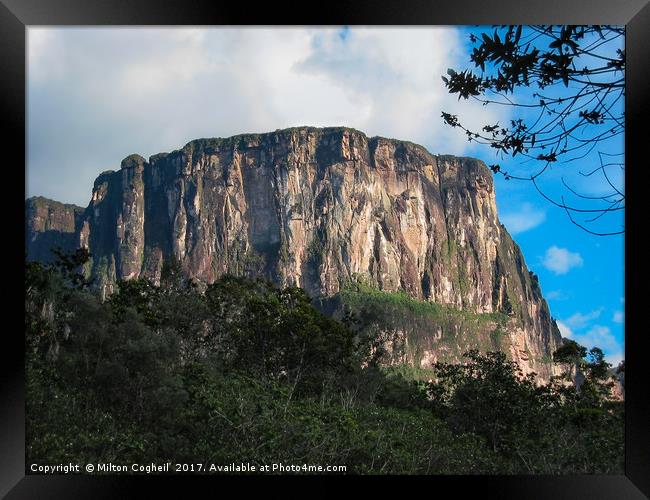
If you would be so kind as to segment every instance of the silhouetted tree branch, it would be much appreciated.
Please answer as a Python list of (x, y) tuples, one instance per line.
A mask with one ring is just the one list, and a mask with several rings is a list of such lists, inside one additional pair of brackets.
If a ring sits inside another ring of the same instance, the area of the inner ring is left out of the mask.
[[(563, 209), (574, 224), (592, 234), (601, 235), (622, 234), (623, 226), (605, 230), (592, 230), (587, 226), (603, 222), (605, 216), (625, 209), (625, 192), (613, 177), (624, 173), (622, 136), (624, 132), (625, 52), (622, 43), (626, 32), (622, 26), (499, 26), (478, 36), (471, 34), (470, 41), (474, 46), (469, 59), (475, 68), (462, 71), (451, 69), (442, 78), (448, 91), (463, 99), (475, 99), (483, 104), (518, 108), (521, 115), (506, 124), (486, 124), (478, 131), (465, 127), (457, 115), (441, 112), (446, 125), (463, 130), (469, 141), (490, 146), (501, 156), (521, 157), (528, 172), (523, 174), (504, 171), (499, 164), (489, 165), (494, 173), (503, 175), (506, 180), (530, 180), (543, 197), (554, 205)], [(583, 193), (566, 181), (564, 172), (571, 174), (570, 165), (575, 162), (581, 165), (599, 162), (598, 166), (587, 171), (577, 170), (584, 178), (599, 174), (609, 190), (603, 194)], [(538, 180), (557, 165), (562, 167), (561, 182), (571, 200), (556, 199), (541, 190)], [(584, 220), (576, 221), (575, 214), (596, 214)], [(600, 151), (595, 148), (606, 145), (616, 153)], [(617, 157), (620, 161), (608, 160)]]

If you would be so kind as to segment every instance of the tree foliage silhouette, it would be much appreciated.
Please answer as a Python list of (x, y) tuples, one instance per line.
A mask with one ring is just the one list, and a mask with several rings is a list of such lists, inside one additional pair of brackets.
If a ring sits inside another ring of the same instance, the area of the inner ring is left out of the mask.
[(412, 474), (622, 473), (624, 453), (623, 403), (609, 396), (610, 372), (601, 350), (572, 345), (553, 356), (556, 363), (578, 363), (585, 379), (579, 389), (563, 380), (538, 385), (502, 353), (470, 351), (462, 363), (437, 363), (431, 367), (386, 366), (381, 358), (374, 364), (372, 349), (350, 327), (316, 308), (305, 291), (295, 287), (278, 287), (264, 280), (223, 275), (203, 292), (190, 282), (179, 283), (169, 271), (159, 285), (140, 278), (121, 282), (107, 301), (93, 287), (83, 286), (69, 277), (90, 257), (84, 252), (60, 255), (52, 265), (25, 261), (25, 323), (26, 463), (223, 463), (246, 461), (256, 465), (275, 462), (347, 464), (347, 473)]
[[(624, 28), (612, 26), (499, 26), (478, 36), (470, 33), (470, 42), (474, 45), (469, 59), (475, 68), (461, 71), (451, 69), (442, 78), (448, 91), (462, 99), (475, 99), (486, 105), (516, 107), (521, 115), (511, 120), (509, 124), (487, 123), (478, 131), (466, 127), (457, 116), (443, 111), (442, 118), (446, 124), (464, 131), (469, 141), (487, 145), (497, 150), (499, 156), (521, 157), (527, 168), (526, 175), (503, 170), (499, 164), (489, 165), (494, 173), (503, 175), (506, 180), (514, 179), (530, 181), (546, 200), (565, 211), (570, 220), (585, 231), (597, 235), (623, 234), (624, 227), (611, 227), (609, 215), (614, 215), (625, 209), (625, 195), (619, 181), (624, 171), (623, 155), (625, 72)], [(579, 175), (596, 180), (599, 175), (606, 188), (606, 193), (595, 195), (575, 187), (575, 183), (567, 180), (567, 175), (576, 173), (570, 166), (576, 166)], [(557, 198), (548, 194), (540, 183), (543, 175), (559, 165), (562, 169), (562, 194)]]

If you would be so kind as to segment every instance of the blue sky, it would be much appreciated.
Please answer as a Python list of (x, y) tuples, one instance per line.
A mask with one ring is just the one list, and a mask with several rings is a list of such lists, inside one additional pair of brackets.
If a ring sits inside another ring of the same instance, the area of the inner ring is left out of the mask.
[[(261, 132), (299, 125), (355, 127), (369, 134), (410, 140), (426, 146), (432, 153), (474, 156), (507, 169), (521, 168), (520, 162), (495, 158), (490, 148), (469, 143), (462, 132), (443, 125), (441, 111), (451, 112), (475, 130), (487, 123), (504, 122), (512, 118), (512, 110), (457, 99), (446, 92), (440, 77), (450, 68), (468, 68), (468, 29), (452, 27), (418, 28), (255, 28), (233, 29), (170, 28), (29, 28), (28, 33), (28, 135), (27, 196), (39, 195), (87, 206), (95, 176), (103, 170), (119, 168), (120, 159), (135, 152), (146, 156), (179, 148), (190, 140), (202, 137), (223, 137), (246, 132)], [(624, 237), (593, 237), (573, 225), (562, 210), (541, 199), (531, 184), (496, 177), (499, 216), (523, 250), (529, 268), (539, 275), (542, 289), (565, 334), (588, 346), (602, 346), (611, 363), (622, 359), (624, 307)], [(597, 192), (603, 187), (600, 180), (575, 177), (582, 190)], [(557, 194), (558, 174), (552, 174), (546, 186), (550, 195)]]
[[(571, 222), (563, 209), (554, 206), (542, 198), (530, 181), (505, 180), (501, 175), (495, 177), (498, 207), (500, 218), (522, 249), (529, 268), (539, 275), (542, 290), (564, 336), (569, 337), (588, 347), (597, 346), (602, 348), (610, 362), (616, 365), (624, 356), (624, 236), (594, 236), (580, 229)], [(592, 153), (577, 161), (557, 164), (544, 176), (539, 184), (546, 195), (559, 202), (564, 195), (572, 206), (587, 208), (598, 206), (590, 202), (582, 203), (562, 186), (561, 178), (583, 195), (594, 195), (611, 191), (604, 178), (596, 175), (587, 178), (579, 173), (590, 171), (600, 164), (597, 152), (621, 155), (624, 151), (624, 137), (617, 136), (601, 144)], [(503, 170), (520, 175), (529, 171), (531, 163), (518, 158), (498, 156), (491, 147), (481, 145), (470, 149), (471, 153), (479, 157), (489, 164), (498, 163)], [(586, 225), (593, 231), (611, 232), (619, 230), (624, 225), (624, 210), (600, 219), (600, 224)], [(463, 28), (465, 53), (472, 51), (468, 36), (472, 32), (479, 36), (484, 27)], [(610, 179), (623, 192), (624, 186), (622, 170), (617, 167), (608, 170), (611, 174)], [(526, 91), (518, 90), (518, 102), (538, 102), (532, 97), (537, 88)], [(623, 48), (621, 39), (605, 48), (613, 54), (617, 48)], [(512, 111), (514, 116), (526, 118), (532, 116), (518, 109)], [(454, 69), (474, 69), (470, 61)], [(618, 102), (615, 109), (622, 111), (624, 103)], [(622, 161), (623, 156), (617, 156), (615, 161)]]

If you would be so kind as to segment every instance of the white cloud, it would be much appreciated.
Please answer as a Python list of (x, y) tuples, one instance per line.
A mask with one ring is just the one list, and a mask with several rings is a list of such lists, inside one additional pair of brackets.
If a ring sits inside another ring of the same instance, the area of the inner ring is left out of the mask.
[(345, 37), (335, 28), (28, 28), (28, 192), (86, 205), (94, 178), (101, 170), (118, 167), (121, 159), (134, 151), (146, 156), (180, 147), (190, 140), (202, 137), (224, 137), (245, 132), (261, 132), (299, 125), (356, 127), (370, 135), (394, 137), (420, 143), (435, 153), (470, 154), (473, 148), (462, 133), (443, 124), (440, 111), (458, 114), (472, 127), (509, 118), (509, 110), (458, 99), (446, 91), (440, 77), (448, 68), (467, 65), (460, 31), (455, 27), (407, 28), (350, 28)]
[(605, 354), (605, 360), (615, 366), (624, 358), (624, 352), (622, 343), (617, 340), (608, 327), (601, 325), (595, 325), (583, 334), (577, 334), (573, 337), (579, 344), (583, 345), (589, 349), (593, 347), (599, 347)]
[[(46, 84), (51, 81), (61, 79), (64, 75), (62, 70), (66, 64), (66, 52), (63, 48), (60, 37), (58, 37), (56, 31), (48, 28), (28, 27), (27, 45), (29, 72), (29, 76), (31, 83)], [(52, 56), (52, 54), (58, 54), (57, 61)]]
[(612, 351), (611, 353), (605, 353), (605, 360), (609, 363), (614, 367), (617, 367), (624, 358), (624, 350), (620, 349), (616, 351)]
[(591, 349), (593, 347), (598, 347), (604, 351), (606, 361), (615, 366), (624, 358), (624, 352), (622, 343), (617, 340), (608, 327), (600, 325), (595, 325), (586, 332), (581, 334), (575, 333), (571, 327), (567, 325), (565, 321), (555, 320), (562, 336), (574, 340), (579, 344)]
[[(584, 314), (578, 312), (567, 318), (557, 322), (558, 327), (563, 337), (570, 338), (589, 349), (593, 347), (598, 347), (602, 349), (608, 362), (615, 366), (624, 358), (623, 342), (618, 340), (609, 327), (598, 324), (588, 325), (602, 315), (603, 307)], [(589, 327), (586, 331), (582, 332), (579, 331)]]
[(460, 100), (447, 92), (441, 79), (449, 67), (465, 66), (468, 59), (462, 47), (461, 34), (457, 29), (431, 28), (351, 28), (343, 41), (338, 30), (319, 30), (314, 38), (313, 51), (310, 56), (295, 66), (302, 72), (323, 77), (332, 84), (344, 90), (354, 102), (366, 102), (371, 111), (367, 117), (352, 117), (353, 122), (373, 134), (408, 139), (428, 146), (434, 153), (462, 154), (468, 150), (467, 137), (458, 130), (442, 125), (441, 111), (459, 114), (466, 125), (477, 130), (487, 123), (506, 120), (510, 115), (507, 109), (487, 108), (472, 100)]
[(609, 327), (601, 325), (594, 325), (585, 334), (575, 335), (575, 339), (581, 344), (589, 348), (594, 347), (598, 347), (606, 351), (619, 350), (620, 347)]
[(619, 324), (623, 323), (624, 319), (624, 313), (621, 311), (616, 311), (613, 316), (613, 319), (612, 319), (615, 323), (619, 323)]
[[(570, 176), (569, 185), (578, 192), (594, 196), (616, 196), (617, 192), (623, 194), (625, 193), (625, 183), (624, 156), (617, 156), (607, 159), (605, 163), (609, 165), (606, 169), (607, 177), (600, 170), (591, 176), (579, 175), (579, 172), (575, 172)], [(613, 147), (620, 151), (623, 150), (622, 144), (616, 144), (613, 139), (609, 141), (614, 143)], [(614, 115), (621, 112), (613, 110)], [(612, 163), (620, 163), (620, 165), (615, 165)], [(621, 141), (620, 137), (617, 141)]]
[(558, 301), (561, 300), (565, 300), (568, 298), (566, 293), (561, 290), (554, 290), (545, 294), (547, 299), (550, 300), (554, 300)]
[(556, 320), (557, 325), (560, 332), (563, 337), (568, 338), (572, 338), (573, 336), (573, 331), (566, 324), (559, 320)]
[(520, 208), (516, 211), (507, 212), (499, 217), (501, 221), (506, 227), (510, 233), (514, 235), (525, 232), (538, 226), (544, 222), (546, 218), (546, 214), (545, 211), (535, 208), (531, 203), (523, 203)]
[(543, 259), (543, 266), (557, 275), (565, 274), (575, 267), (581, 267), (583, 264), (583, 260), (580, 254), (572, 252), (565, 248), (560, 248), (554, 245), (547, 249), (546, 253)]
[(603, 308), (599, 308), (601, 309), (594, 310), (584, 314), (577, 312), (568, 318), (563, 320), (567, 325), (574, 329), (581, 329), (587, 326), (589, 322), (600, 317)]

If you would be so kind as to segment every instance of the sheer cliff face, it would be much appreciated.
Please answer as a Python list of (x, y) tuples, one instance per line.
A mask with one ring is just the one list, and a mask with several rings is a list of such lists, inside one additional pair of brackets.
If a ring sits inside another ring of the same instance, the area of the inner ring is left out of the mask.
[[(93, 273), (108, 293), (116, 280), (143, 277), (158, 280), (164, 259), (174, 254), (189, 275), (208, 284), (225, 273), (267, 275), (280, 284), (301, 286), (314, 296), (333, 296), (351, 279), (360, 277), (383, 291), (404, 291), (413, 297), (480, 313), (503, 312), (509, 316), (510, 354), (526, 369), (548, 376), (552, 369), (546, 361), (561, 339), (535, 277), (527, 269), (521, 251), (498, 221), (491, 173), (482, 162), (474, 159), (432, 155), (416, 144), (381, 138), (371, 138), (351, 129), (297, 128), (265, 134), (192, 141), (181, 150), (153, 156), (148, 161), (134, 154), (123, 161), (119, 171), (102, 173), (95, 182), (90, 206), (72, 223), (71, 214), (61, 215), (61, 226), (79, 245), (88, 246), (93, 257)], [(27, 211), (28, 224), (34, 235), (44, 232), (40, 211)]]
[(59, 247), (64, 251), (73, 251), (80, 246), (78, 238), (83, 216), (84, 209), (75, 205), (65, 204), (41, 197), (34, 197), (25, 201), (25, 218), (26, 225), (25, 230), (26, 246), (30, 259), (46, 262), (52, 261), (51, 247)]

